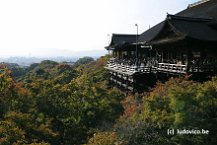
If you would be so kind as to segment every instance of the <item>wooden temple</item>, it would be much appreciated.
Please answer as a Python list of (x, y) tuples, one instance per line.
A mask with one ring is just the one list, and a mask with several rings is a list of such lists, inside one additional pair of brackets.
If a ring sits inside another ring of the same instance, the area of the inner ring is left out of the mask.
[[(109, 72), (110, 76), (109, 78), (110, 84), (115, 85), (123, 89), (129, 90), (132, 91), (137, 91), (142, 90), (146, 87), (144, 86), (148, 86), (152, 85), (152, 82), (154, 82), (150, 80), (155, 78), (151, 70), (151, 64), (145, 63), (144, 59), (152, 57), (148, 56), (150, 50), (146, 49), (140, 49), (141, 45), (136, 44), (137, 40), (136, 41), (137, 36), (136, 35), (124, 34), (113, 34), (112, 37), (111, 42), (109, 46), (105, 47), (108, 51), (112, 51), (112, 58), (107, 62), (107, 66), (105, 67)], [(137, 51), (136, 47), (138, 47)], [(145, 81), (146, 83), (143, 82)]]
[(175, 15), (167, 15), (165, 20), (146, 31), (140, 35), (114, 34), (113, 33), (110, 45), (106, 47), (106, 49), (112, 51), (112, 57), (105, 68), (107, 69), (110, 75), (110, 83), (124, 89), (139, 92), (152, 85), (158, 80), (164, 79), (166, 77), (185, 75), (189, 75), (193, 78), (199, 79), (203, 77), (211, 76), (217, 73), (217, 0), (203, 0), (196, 3), (189, 5), (187, 9)]

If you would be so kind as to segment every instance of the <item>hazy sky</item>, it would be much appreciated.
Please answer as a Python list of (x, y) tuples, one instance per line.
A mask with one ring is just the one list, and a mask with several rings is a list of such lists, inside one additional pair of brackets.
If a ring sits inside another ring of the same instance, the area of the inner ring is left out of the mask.
[(96, 55), (105, 53), (104, 48), (108, 43), (108, 34), (117, 33), (127, 33), (136, 34), (136, 29), (135, 24), (138, 23), (139, 27), (139, 34), (148, 29), (149, 25), (152, 26), (165, 19), (167, 13), (174, 14), (186, 8), (188, 4), (198, 1), (196, 0), (0, 0), (0, 56), (59, 56), (88, 55), (93, 55), (96, 51)]

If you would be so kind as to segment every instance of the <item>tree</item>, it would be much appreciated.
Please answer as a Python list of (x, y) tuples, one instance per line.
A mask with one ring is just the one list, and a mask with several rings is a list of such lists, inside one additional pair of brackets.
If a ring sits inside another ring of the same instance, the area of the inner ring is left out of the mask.
[(47, 117), (42, 114), (36, 114), (38, 115), (33, 114), (17, 112), (10, 112), (5, 116), (4, 120), (13, 124), (22, 131), (23, 134), (22, 137), (25, 138), (25, 143), (41, 143), (45, 142), (53, 144), (57, 144), (57, 142), (59, 134), (53, 131), (51, 127), (51, 119)]
[(118, 136), (116, 132), (98, 132), (100, 133), (95, 133), (93, 137), (89, 139), (87, 144), (85, 145), (127, 145), (127, 142), (123, 140), (121, 140)]
[(27, 111), (27, 109), (31, 103), (30, 104), (31, 100), (29, 102), (29, 93), (22, 85), (22, 84), (15, 82), (11, 76), (11, 72), (8, 68), (4, 66), (0, 66), (0, 70), (2, 71), (0, 75), (0, 118), (4, 116), (8, 111), (18, 110)]
[(26, 140), (25, 139), (25, 132), (23, 131), (19, 128), (18, 128), (14, 122), (6, 121), (0, 121), (0, 144), (4, 145), (19, 144), (24, 144)]

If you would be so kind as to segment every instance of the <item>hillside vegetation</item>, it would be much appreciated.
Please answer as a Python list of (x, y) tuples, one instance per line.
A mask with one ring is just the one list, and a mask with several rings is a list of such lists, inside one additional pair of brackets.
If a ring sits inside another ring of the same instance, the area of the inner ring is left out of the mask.
[[(0, 66), (0, 144), (6, 145), (19, 144), (46, 145), (50, 144), (55, 145), (79, 145), (83, 144), (90, 145), (188, 145), (217, 145), (217, 79), (215, 76), (212, 80), (202, 83), (193, 82), (183, 78), (172, 78), (165, 83), (159, 83), (149, 92), (142, 94), (131, 94), (125, 97), (117, 88), (107, 88), (107, 82), (108, 77), (104, 67), (107, 60), (107, 55), (95, 61), (81, 61), (73, 66), (62, 64), (47, 60), (37, 64), (33, 64), (24, 71), (26, 72), (14, 78), (10, 69), (3, 65)], [(167, 134), (168, 129), (208, 130), (209, 134), (196, 134), (180, 135), (176, 133), (172, 135)]]

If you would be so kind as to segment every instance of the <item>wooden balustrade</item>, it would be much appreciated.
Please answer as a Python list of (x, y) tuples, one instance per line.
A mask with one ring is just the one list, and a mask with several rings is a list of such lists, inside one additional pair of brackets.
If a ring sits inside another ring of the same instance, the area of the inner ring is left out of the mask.
[(131, 65), (122, 64), (112, 61), (108, 61), (107, 65), (105, 68), (109, 70), (110, 77), (109, 79), (111, 83), (123, 89), (134, 91), (137, 89), (138, 89), (136, 85), (137, 81), (135, 79), (134, 74), (137, 73), (142, 73), (146, 75), (145, 73), (158, 73), (156, 72), (175, 74), (189, 74), (200, 73), (204, 73), (217, 72), (217, 64), (212, 64), (194, 65), (190, 65), (190, 66), (178, 64), (162, 63), (158, 63), (154, 65), (145, 66), (141, 66), (135, 67), (137, 66)]
[(184, 74), (182, 73), (187, 73), (187, 65), (174, 64), (164, 63), (158, 63), (157, 68), (156, 66), (157, 71), (164, 72), (179, 73)]
[(149, 73), (150, 71), (150, 67), (144, 66), (139, 66), (137, 67), (133, 65), (130, 65), (120, 64), (112, 62), (108, 62), (106, 67), (104, 68), (109, 69), (114, 71), (126, 73), (133, 74), (137, 72)]
[(189, 66), (189, 70), (187, 69), (187, 65), (176, 64), (164, 63), (158, 63), (157, 65), (153, 66), (137, 66), (139, 67), (128, 65), (120, 64), (113, 62), (108, 62), (106, 68), (117, 72), (125, 74), (132, 75), (137, 72), (144, 73), (153, 73), (157, 71), (158, 72), (172, 73), (183, 74), (189, 73), (206, 72), (217, 72), (217, 64), (209, 64), (197, 65), (193, 65)]
[(189, 70), (189, 72), (217, 72), (217, 64), (205, 64), (201, 65), (192, 65)]

